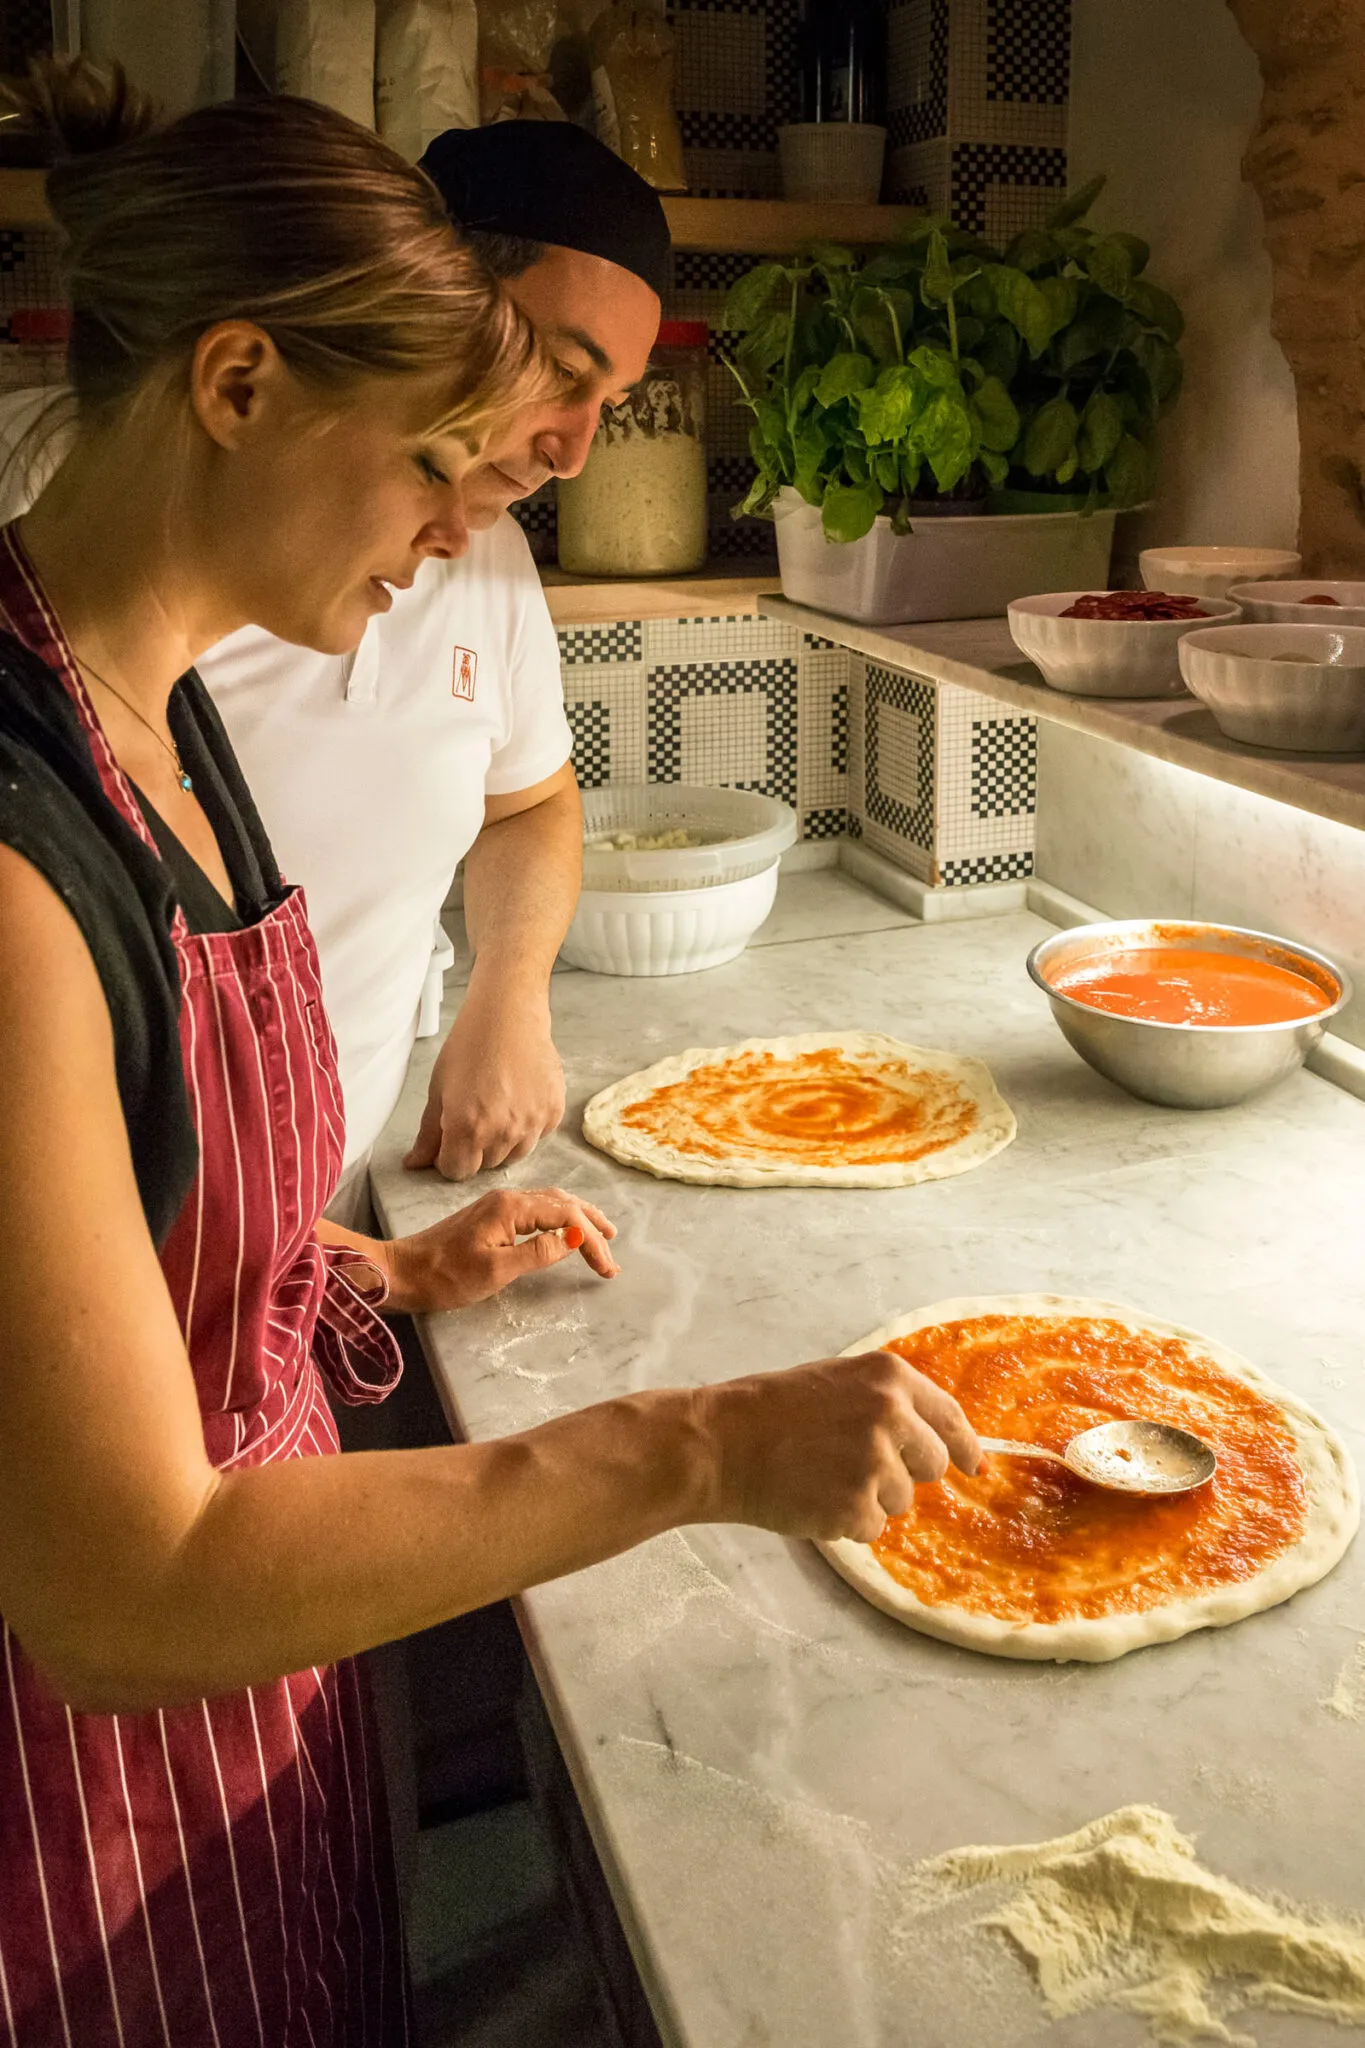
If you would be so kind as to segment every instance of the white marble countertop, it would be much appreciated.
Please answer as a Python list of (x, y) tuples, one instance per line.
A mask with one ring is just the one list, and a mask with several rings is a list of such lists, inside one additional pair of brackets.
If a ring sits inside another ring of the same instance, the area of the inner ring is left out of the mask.
[(864, 625), (795, 604), (777, 594), (757, 599), (759, 614), (791, 624), (884, 663), (942, 683), (955, 684), (1050, 721), (1090, 734), (1344, 824), (1365, 829), (1365, 761), (1362, 757), (1298, 754), (1245, 745), (1222, 734), (1208, 708), (1189, 694), (1161, 700), (1090, 697), (1051, 688), (1015, 645), (1005, 617), (885, 626)]
[[(558, 1180), (606, 1206), (620, 1226), (621, 1277), (605, 1285), (572, 1262), (466, 1314), (428, 1318), (424, 1335), (448, 1411), (473, 1439), (513, 1430), (624, 1389), (702, 1381), (836, 1352), (897, 1312), (953, 1295), (1045, 1289), (1129, 1302), (1221, 1337), (1322, 1409), (1365, 1465), (1365, 1105), (1307, 1073), (1241, 1110), (1189, 1115), (1138, 1104), (1109, 1086), (1071, 1054), (1022, 970), (1026, 949), (1050, 928), (1032, 915), (924, 926), (831, 873), (785, 880), (780, 922), (735, 963), (700, 975), (630, 982), (565, 971), (554, 978), (555, 1026), (570, 1080), (564, 1129), (512, 1173), (521, 1184)], [(897, 1927), (898, 1883), (910, 1862), (960, 1844), (1048, 1838), (1137, 1799), (1168, 1808), (1210, 1866), (1243, 1883), (1344, 1910), (1361, 1906), (1365, 1731), (1321, 1704), (1365, 1631), (1365, 1546), (1359, 1543), (1329, 1580), (1270, 1613), (1101, 1666), (1036, 1666), (989, 1659), (917, 1636), (864, 1604), (808, 1546), (740, 1528), (702, 1526), (527, 1595), (518, 1605), (530, 1652), (666, 2042), (697, 2048), (976, 2048), (1120, 2048), (1149, 2038), (1137, 2018), (1109, 2013), (1050, 2024), (1023, 1968), (995, 1934), (932, 1921)], [(723, 1190), (660, 1183), (606, 1161), (577, 1135), (583, 1102), (600, 1086), (678, 1047), (846, 1024), (985, 1056), (1019, 1119), (1018, 1141), (979, 1172), (898, 1191)], [(391, 1230), (422, 1227), (474, 1192), (401, 1171), (401, 1151), (417, 1118), (434, 1040), (419, 1048), (404, 1102), (375, 1160), (375, 1194)], [(1256, 2015), (1249, 2028), (1263, 2048), (1348, 2038), (1300, 2017)]]

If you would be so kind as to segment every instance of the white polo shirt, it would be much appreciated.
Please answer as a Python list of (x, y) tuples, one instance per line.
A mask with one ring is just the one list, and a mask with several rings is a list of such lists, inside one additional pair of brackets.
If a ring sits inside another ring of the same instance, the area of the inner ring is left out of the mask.
[[(196, 664), (222, 715), (286, 879), (303, 885), (320, 957), (328, 1011), (337, 1040), (347, 1117), (347, 1163), (367, 1152), (397, 1104), (412, 1046), (434, 927), (457, 865), (482, 828), (485, 796), (511, 794), (549, 778), (570, 758), (572, 739), (563, 708), (557, 640), (525, 538), (506, 515), (491, 530), (472, 536), (469, 553), (458, 562), (428, 561), (389, 612), (372, 619), (360, 647), (347, 657), (325, 656), (248, 627), (220, 643)], [(32, 415), (32, 393), (0, 398), (0, 464)], [(12, 473), (0, 493), (0, 517), (17, 517), (28, 497)]]

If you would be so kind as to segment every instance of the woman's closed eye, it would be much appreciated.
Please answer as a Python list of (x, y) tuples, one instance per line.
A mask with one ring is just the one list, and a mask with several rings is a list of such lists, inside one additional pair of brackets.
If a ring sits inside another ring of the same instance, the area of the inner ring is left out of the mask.
[(428, 483), (437, 486), (449, 485), (450, 479), (425, 452), (419, 452), (414, 458), (421, 473)]

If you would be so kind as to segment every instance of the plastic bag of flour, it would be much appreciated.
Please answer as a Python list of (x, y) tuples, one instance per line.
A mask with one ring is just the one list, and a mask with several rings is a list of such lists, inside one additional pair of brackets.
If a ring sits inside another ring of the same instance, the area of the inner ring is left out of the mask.
[(553, 90), (552, 57), (565, 26), (559, 0), (481, 0), (479, 65), (480, 117), (483, 126), (514, 119), (564, 120), (567, 116)]
[(447, 129), (478, 126), (478, 22), (475, 0), (377, 0), (376, 100), (379, 132), (401, 154), (415, 162), (434, 138)]
[(274, 42), (274, 82), (276, 90), (320, 101), (370, 128), (375, 125), (374, 85), (376, 20), (375, 0), (277, 0)]

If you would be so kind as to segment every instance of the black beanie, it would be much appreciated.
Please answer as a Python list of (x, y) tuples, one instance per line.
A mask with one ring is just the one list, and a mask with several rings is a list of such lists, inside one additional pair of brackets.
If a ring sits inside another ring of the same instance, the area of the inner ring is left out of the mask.
[(654, 190), (607, 147), (578, 126), (565, 122), (513, 121), (482, 128), (448, 130), (431, 143), (419, 163), (438, 188), (456, 225), (564, 247), (602, 257), (636, 274), (661, 298), (668, 286), (669, 232), (661, 203)]

